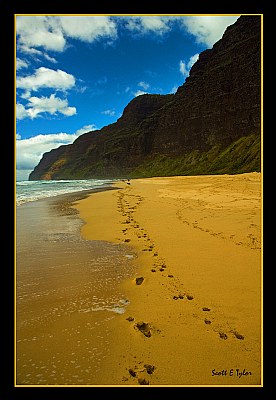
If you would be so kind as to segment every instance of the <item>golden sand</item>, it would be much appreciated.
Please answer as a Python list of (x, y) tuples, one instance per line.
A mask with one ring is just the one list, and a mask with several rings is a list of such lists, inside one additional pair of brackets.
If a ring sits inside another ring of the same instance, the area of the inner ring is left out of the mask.
[(136, 385), (140, 384), (165, 385), (262, 385), (262, 318), (261, 187), (261, 176), (258, 172), (238, 175), (179, 177), (140, 179), (116, 183), (117, 190), (97, 193), (77, 203), (76, 207), (85, 223), (81, 231), (84, 238), (94, 240), (104, 240), (116, 243), (124, 243), (134, 249), (138, 257), (132, 261), (136, 267), (136, 274), (123, 284), (123, 289), (130, 302), (125, 314), (116, 316), (112, 321), (112, 343), (111, 356), (107, 359), (105, 372), (99, 380), (98, 385)]

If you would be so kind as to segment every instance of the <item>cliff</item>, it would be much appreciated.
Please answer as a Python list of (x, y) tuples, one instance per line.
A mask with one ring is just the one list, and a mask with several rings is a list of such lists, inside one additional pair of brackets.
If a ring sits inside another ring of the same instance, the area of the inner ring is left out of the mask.
[(55, 149), (45, 154), (30, 176), (29, 180), (50, 179), (76, 179), (155, 176), (197, 174), (241, 173), (260, 170), (261, 116), (261, 16), (242, 16), (234, 24), (227, 28), (222, 38), (212, 48), (201, 53), (198, 60), (191, 69), (189, 77), (174, 95), (144, 95), (136, 97), (126, 107), (121, 118), (115, 123), (105, 127), (98, 131), (89, 132), (81, 136), (72, 144)]

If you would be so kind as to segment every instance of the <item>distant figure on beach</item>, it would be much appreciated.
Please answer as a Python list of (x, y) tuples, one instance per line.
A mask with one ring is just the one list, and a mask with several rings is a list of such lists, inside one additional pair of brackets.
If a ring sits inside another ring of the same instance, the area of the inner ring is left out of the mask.
[(129, 186), (130, 184), (130, 180), (128, 178), (127, 183)]

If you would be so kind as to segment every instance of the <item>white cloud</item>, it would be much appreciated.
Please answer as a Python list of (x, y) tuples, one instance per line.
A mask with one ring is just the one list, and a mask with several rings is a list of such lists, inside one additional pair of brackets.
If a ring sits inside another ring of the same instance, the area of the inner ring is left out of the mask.
[(83, 93), (88, 89), (88, 86), (79, 86), (74, 89), (77, 91), (77, 92), (82, 94)]
[(24, 60), (19, 58), (16, 58), (16, 70), (23, 69), (21, 68), (26, 68), (28, 67), (28, 63)]
[(192, 56), (190, 58), (187, 65), (190, 70), (191, 68), (196, 61), (198, 60), (199, 56), (199, 54), (197, 53)]
[(180, 60), (179, 67), (180, 72), (182, 73), (184, 77), (188, 76), (189, 72), (186, 66), (186, 63), (184, 61)]
[(118, 24), (122, 21), (125, 28), (129, 31), (139, 34), (145, 34), (152, 33), (156, 35), (161, 36), (170, 31), (175, 24), (186, 31), (195, 36), (197, 42), (210, 46), (220, 39), (227, 26), (233, 23), (237, 20), (238, 16), (189, 16), (185, 17), (177, 16), (131, 16), (127, 17), (89, 16), (17, 16), (16, 23), (18, 49), (23, 52), (35, 57), (43, 57), (52, 62), (57, 62), (55, 58), (48, 55), (48, 51), (63, 52), (68, 46), (68, 41), (74, 39), (89, 43), (100, 39), (105, 38), (107, 43), (113, 42), (118, 36)]
[(66, 36), (86, 42), (92, 42), (102, 37), (107, 37), (113, 39), (117, 39), (117, 30), (115, 22), (110, 19), (110, 17), (102, 16), (93, 16), (95, 17), (87, 16), (65, 16), (59, 18), (62, 30)]
[(29, 99), (31, 96), (31, 91), (29, 90), (25, 90), (21, 95), (20, 93), (20, 97), (23, 99)]
[(178, 88), (179, 87), (175, 86), (171, 89), (170, 94), (175, 94)]
[(35, 48), (30, 48), (26, 45), (23, 44), (19, 46), (19, 50), (22, 52), (28, 54), (26, 55), (30, 55), (35, 58), (37, 58), (34, 56), (40, 56), (44, 57), (45, 53), (40, 50), (34, 49)]
[(235, 22), (239, 18), (236, 16), (190, 16), (181, 18), (182, 27), (195, 37), (197, 42), (209, 46), (207, 47), (212, 47), (215, 42), (219, 40), (222, 36), (224, 32), (227, 27)]
[(149, 94), (147, 92), (140, 90), (138, 90), (134, 93), (133, 93), (135, 97), (146, 94)]
[(213, 44), (221, 38), (226, 28), (237, 20), (238, 16), (163, 16), (142, 16), (140, 17), (124, 17), (124, 21), (126, 21), (125, 27), (132, 32), (142, 34), (153, 33), (161, 36), (171, 30), (173, 26), (177, 25), (181, 28), (194, 36), (195, 36), (197, 42), (211, 47)]
[(113, 109), (107, 109), (109, 110), (105, 110), (100, 113), (106, 115), (110, 116), (114, 116), (115, 114), (115, 110)]
[(84, 133), (95, 129), (95, 124), (90, 124), (92, 125), (87, 125), (79, 129), (73, 134), (64, 133), (46, 134), (44, 135), (40, 134), (31, 138), (27, 139), (21, 139), (21, 140), (17, 138), (16, 143), (16, 156), (17, 170), (27, 170), (28, 172), (34, 168), (38, 164), (44, 153), (49, 151), (62, 145), (73, 143), (80, 135)]
[(22, 120), (22, 119), (30, 117), (27, 111), (24, 106), (25, 105), (23, 105), (19, 103), (17, 103), (16, 106), (16, 119), (18, 120)]
[(90, 125), (86, 125), (79, 129), (75, 132), (75, 135), (80, 136), (81, 134), (96, 130), (97, 129), (95, 124), (88, 124)]
[(65, 47), (66, 41), (60, 28), (57, 17), (35, 16), (18, 16), (16, 20), (16, 30), (18, 37), (18, 44), (21, 51), (29, 53), (37, 47), (42, 47), (47, 51), (52, 50), (50, 51), (62, 52)]
[(187, 77), (189, 74), (190, 70), (194, 63), (198, 60), (199, 55), (197, 52), (195, 55), (191, 56), (187, 64), (184, 61), (180, 60), (179, 67), (180, 72), (182, 73), (184, 77)]
[[(72, 38), (91, 43), (93, 41), (103, 37), (113, 40), (117, 38), (117, 30), (116, 23), (110, 17), (104, 16), (18, 16), (16, 20), (16, 28), (18, 48), (20, 51), (33, 56), (39, 56), (44, 57), (49, 61), (56, 62), (55, 58), (49, 56), (45, 51), (63, 52), (66, 49), (68, 38)], [(40, 51), (42, 47), (44, 51)]]
[(46, 52), (47, 51), (43, 51), (33, 48), (31, 48), (23, 44), (24, 45), (19, 46), (19, 50), (24, 53), (32, 57), (36, 60), (39, 60), (39, 57), (45, 58), (46, 60), (51, 62), (54, 63), (58, 63), (58, 61), (53, 57), (49, 56)]
[(47, 60), (53, 63), (58, 63), (58, 62), (55, 58), (50, 56), (46, 53), (44, 51), (44, 56), (46, 59)]
[(31, 96), (32, 91), (36, 92), (41, 89), (48, 88), (58, 90), (65, 92), (75, 86), (76, 81), (73, 75), (61, 70), (55, 70), (43, 67), (39, 67), (32, 75), (17, 78), (17, 89), (21, 89), (26, 90), (19, 96), (29, 102), (26, 105), (18, 103), (16, 109), (16, 117), (19, 121), (25, 118), (30, 118), (32, 119), (37, 118), (40, 114), (45, 113), (52, 115), (59, 113), (65, 116), (71, 116), (76, 114), (76, 108), (69, 106), (67, 99), (63, 99), (52, 93), (49, 97), (43, 97)]
[(22, 89), (36, 91), (42, 88), (51, 88), (65, 91), (72, 88), (75, 84), (75, 80), (74, 76), (63, 71), (59, 69), (58, 70), (54, 70), (44, 67), (40, 67), (31, 75), (23, 77), (19, 77), (17, 80), (17, 88)]
[(149, 89), (150, 86), (151, 85), (143, 81), (142, 81), (138, 83), (139, 84), (137, 85), (141, 87), (145, 90)]
[(131, 31), (142, 34), (150, 33), (154, 33), (158, 35), (162, 35), (170, 30), (170, 21), (174, 18), (172, 17), (150, 16), (145, 16), (141, 17), (128, 17), (124, 18), (127, 20), (126, 28)]
[(16, 142), (16, 148), (17, 170), (27, 169), (28, 170), (33, 168), (37, 165), (41, 158), (44, 153), (60, 146), (64, 144), (68, 144), (73, 142), (77, 137), (75, 134), (70, 135), (66, 133), (59, 133), (55, 134), (42, 135), (41, 134), (28, 139), (18, 140)]
[(69, 107), (67, 99), (62, 99), (58, 97), (51, 93), (50, 97), (29, 97), (29, 103), (25, 106), (19, 103), (17, 104), (16, 113), (16, 118), (19, 120), (26, 118), (30, 118), (33, 119), (38, 117), (42, 113), (47, 113), (51, 115), (55, 115), (58, 113), (62, 114), (66, 116), (71, 116), (76, 114), (76, 107)]

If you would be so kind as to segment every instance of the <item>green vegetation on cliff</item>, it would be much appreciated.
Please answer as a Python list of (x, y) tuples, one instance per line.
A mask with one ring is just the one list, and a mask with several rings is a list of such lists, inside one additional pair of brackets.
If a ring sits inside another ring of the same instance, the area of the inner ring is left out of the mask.
[(259, 172), (261, 165), (260, 154), (261, 156), (260, 141), (258, 136), (253, 135), (241, 138), (227, 147), (222, 152), (220, 146), (215, 146), (210, 150), (206, 152), (193, 151), (182, 156), (172, 158), (161, 155), (155, 157), (147, 160), (129, 175), (133, 178), (161, 176), (192, 175), (211, 174), (231, 174), (251, 172), (254, 171)]

